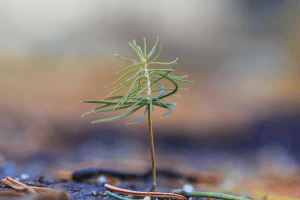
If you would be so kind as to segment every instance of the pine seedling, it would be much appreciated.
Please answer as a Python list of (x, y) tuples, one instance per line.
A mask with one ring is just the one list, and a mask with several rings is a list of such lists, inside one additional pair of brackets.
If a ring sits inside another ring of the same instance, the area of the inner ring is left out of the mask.
[[(185, 88), (179, 88), (177, 82), (193, 82), (185, 79), (188, 76), (177, 76), (169, 74), (176, 68), (178, 58), (171, 62), (166, 63), (164, 62), (156, 62), (160, 55), (162, 50), (162, 44), (160, 47), (158, 54), (154, 59), (150, 61), (151, 57), (154, 53), (158, 44), (158, 37), (155, 44), (151, 51), (147, 55), (146, 48), (146, 41), (144, 37), (144, 48), (143, 50), (137, 45), (135, 40), (129, 44), (137, 56), (138, 57), (138, 61), (125, 58), (115, 54), (117, 57), (132, 63), (131, 65), (120, 71), (116, 74), (125, 73), (116, 81), (105, 88), (114, 86), (118, 84), (115, 91), (114, 91), (108, 95), (109, 97), (100, 101), (84, 101), (82, 102), (100, 104), (100, 106), (82, 115), (83, 116), (96, 113), (114, 111), (125, 109), (131, 109), (130, 111), (122, 115), (110, 118), (106, 118), (93, 121), (92, 123), (105, 122), (120, 119), (128, 116), (143, 108), (144, 106), (144, 112), (140, 118), (130, 121), (132, 123), (142, 121), (147, 112), (148, 119), (150, 142), (151, 149), (152, 167), (153, 182), (152, 183), (151, 191), (155, 191), (156, 183), (156, 178), (155, 161), (151, 114), (154, 106), (163, 108), (169, 111), (162, 116), (170, 115), (173, 111), (173, 107), (177, 105), (175, 103), (171, 103), (166, 98), (170, 96), (177, 97), (180, 97), (174, 94), (179, 90), (188, 90)], [(148, 67), (151, 65), (170, 65), (173, 67), (166, 69), (153, 69)], [(166, 88), (159, 82), (162, 80), (168, 80), (175, 88)], [(117, 93), (126, 88), (129, 90), (123, 95), (113, 96)], [(126, 77), (128, 78), (124, 82), (120, 82)], [(158, 95), (152, 95), (156, 93)]]

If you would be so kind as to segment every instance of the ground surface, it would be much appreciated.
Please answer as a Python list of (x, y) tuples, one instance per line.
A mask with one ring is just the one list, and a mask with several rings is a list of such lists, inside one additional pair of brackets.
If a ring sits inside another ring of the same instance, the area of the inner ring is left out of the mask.
[[(63, 171), (58, 173), (61, 178), (45, 178), (42, 176), (30, 178), (25, 175), (19, 175), (24, 179), (16, 177), (15, 180), (18, 180), (30, 186), (52, 188), (63, 192), (64, 191), (69, 194), (70, 199), (115, 199), (112, 197), (105, 195), (104, 181), (105, 182), (130, 190), (147, 191), (151, 182), (151, 177), (148, 177), (137, 175), (128, 174), (124, 173), (123, 175), (119, 172), (107, 171), (109, 172), (105, 175), (94, 174), (93, 168), (92, 175), (85, 170), (80, 176), (81, 171), (77, 171), (77, 178), (72, 178), (70, 172)], [(295, 200), (300, 199), (300, 179), (283, 179), (276, 177), (270, 177), (264, 181), (248, 182), (246, 187), (252, 192), (251, 196), (247, 195), (246, 197), (255, 199), (284, 200)], [(163, 171), (157, 175), (159, 182), (157, 190), (164, 192), (169, 192), (177, 186), (190, 184), (199, 185), (200, 177), (198, 176), (194, 181), (191, 177), (187, 177), (171, 172)], [(45, 199), (45, 195), (35, 198), (26, 198), (14, 196), (17, 193), (26, 194), (23, 192), (16, 192), (2, 183), (0, 183), (0, 199)], [(219, 184), (221, 178), (214, 175), (204, 175), (202, 179), (202, 186), (209, 185), (213, 188), (213, 185)], [(48, 197), (46, 199), (67, 199), (65, 194), (58, 197), (52, 198)], [(237, 192), (238, 188), (236, 194), (246, 196), (240, 192), (242, 191)], [(8, 191), (13, 192), (8, 197), (7, 193)], [(206, 198), (197, 198), (201, 200)], [(73, 181), (72, 179), (76, 179), (77, 181)], [(76, 182), (79, 180), (83, 182)], [(269, 194), (266, 193), (268, 190)]]
[[(69, 195), (71, 199), (115, 199), (112, 197), (105, 195), (105, 190), (104, 183), (109, 183), (113, 185), (117, 185), (120, 187), (131, 190), (143, 191), (147, 191), (151, 182), (152, 178), (149, 172), (142, 174), (131, 174), (114, 171), (101, 170), (94, 168), (75, 171), (71, 173), (66, 171), (57, 172), (57, 178), (45, 178), (42, 176), (30, 178), (24, 174), (20, 175), (21, 178), (14, 178), (17, 180), (30, 186), (39, 187), (43, 187), (55, 189), (62, 191), (66, 191)], [(164, 192), (169, 192), (173, 189), (180, 189), (175, 186), (189, 185), (189, 182), (192, 183), (198, 184), (200, 176), (194, 178), (185, 176), (172, 171), (162, 170), (158, 170), (158, 183), (157, 191)], [(206, 182), (213, 185), (220, 183), (220, 177), (210, 174), (202, 176), (202, 182)], [(0, 187), (1, 191), (14, 191), (2, 183), (0, 183)], [(12, 195), (9, 197), (3, 194), (7, 193), (0, 193), (0, 197), (7, 199), (7, 198), (16, 199), (16, 196)], [(51, 199), (67, 199), (65, 195), (59, 195), (62, 197), (57, 197)], [(46, 197), (39, 197), (36, 199), (41, 199)], [(24, 192), (18, 192), (24, 194)], [(50, 200), (50, 197), (46, 198)], [(20, 197), (19, 199), (24, 199)]]

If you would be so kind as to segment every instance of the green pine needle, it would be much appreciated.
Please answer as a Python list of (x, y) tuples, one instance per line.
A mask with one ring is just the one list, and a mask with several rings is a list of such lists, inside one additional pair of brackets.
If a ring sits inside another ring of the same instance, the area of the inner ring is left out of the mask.
[[(130, 121), (129, 123), (138, 122), (142, 120), (147, 112), (147, 107), (150, 106), (150, 110), (155, 109), (152, 107), (157, 106), (168, 110), (169, 112), (163, 115), (163, 116), (171, 114), (173, 112), (172, 108), (177, 104), (166, 103), (170, 101), (166, 99), (168, 96), (178, 97), (178, 95), (173, 95), (179, 90), (189, 90), (185, 88), (179, 88), (177, 82), (186, 82), (190, 83), (193, 81), (185, 80), (186, 76), (178, 76), (170, 75), (170, 73), (174, 71), (176, 67), (178, 58), (171, 62), (155, 62), (159, 57), (162, 51), (162, 45), (160, 45), (159, 51), (155, 58), (149, 62), (149, 60), (156, 50), (158, 43), (158, 37), (155, 44), (149, 53), (147, 55), (146, 41), (143, 37), (144, 46), (143, 49), (137, 45), (135, 40), (129, 44), (137, 56), (139, 61), (131, 60), (115, 54), (117, 57), (129, 62), (133, 63), (124, 69), (117, 72), (117, 74), (125, 72), (126, 73), (113, 83), (105, 87), (107, 88), (119, 84), (113, 92), (111, 92), (105, 100), (99, 101), (82, 101), (88, 103), (95, 103), (100, 105), (91, 111), (84, 114), (81, 116), (102, 112), (107, 112), (119, 110), (127, 108), (132, 110), (122, 115), (110, 118), (106, 118), (93, 121), (92, 123), (95, 123), (120, 119), (128, 116), (139, 110), (143, 107), (145, 107), (143, 114), (140, 118)], [(151, 69), (149, 65), (173, 65), (173, 67), (166, 69)], [(167, 80), (173, 84), (174, 88), (166, 88), (158, 81)], [(119, 92), (127, 87), (127, 91), (124, 95), (110, 96)], [(122, 83), (123, 79), (133, 73), (136, 73)], [(158, 96), (153, 96), (153, 93), (157, 94), (157, 92), (161, 92)], [(130, 71), (126, 72), (126, 71), (130, 69)]]

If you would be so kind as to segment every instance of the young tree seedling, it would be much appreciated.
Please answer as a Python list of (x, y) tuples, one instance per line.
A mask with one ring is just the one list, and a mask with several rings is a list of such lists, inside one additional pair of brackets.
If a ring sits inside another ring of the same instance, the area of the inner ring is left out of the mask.
[[(171, 103), (166, 98), (170, 96), (176, 97), (180, 97), (174, 94), (179, 90), (188, 90), (185, 88), (179, 89), (177, 82), (193, 82), (185, 79), (188, 76), (177, 76), (169, 74), (176, 68), (178, 58), (171, 62), (166, 63), (164, 62), (156, 62), (160, 55), (162, 50), (162, 44), (160, 47), (158, 54), (154, 59), (150, 61), (151, 56), (153, 55), (158, 44), (158, 37), (155, 44), (151, 51), (147, 55), (146, 48), (146, 41), (144, 37), (144, 48), (143, 50), (137, 45), (135, 40), (129, 44), (137, 56), (138, 57), (138, 61), (125, 58), (115, 54), (118, 57), (133, 64), (116, 73), (126, 73), (112, 84), (106, 87), (107, 88), (119, 84), (114, 91), (108, 95), (109, 97), (100, 101), (82, 101), (88, 103), (93, 103), (102, 105), (82, 115), (92, 114), (102, 112), (115, 111), (125, 109), (133, 109), (125, 114), (115, 117), (96, 120), (91, 123), (105, 122), (120, 119), (130, 115), (144, 107), (144, 112), (140, 118), (130, 121), (132, 123), (142, 121), (147, 112), (148, 117), (148, 121), (150, 141), (151, 151), (152, 167), (153, 183), (150, 191), (155, 191), (156, 185), (156, 176), (155, 163), (154, 148), (152, 126), (152, 119), (151, 114), (154, 106), (160, 107), (169, 110), (163, 116), (169, 115), (173, 112), (172, 107), (176, 106), (176, 103)], [(150, 65), (172, 65), (172, 67), (167, 69), (156, 69), (150, 68)], [(159, 82), (162, 80), (168, 80), (175, 88), (166, 88)], [(124, 95), (112, 96), (125, 88), (129, 88), (127, 92)], [(129, 75), (133, 75), (121, 84), (118, 83)], [(156, 92), (158, 95), (154, 95)]]

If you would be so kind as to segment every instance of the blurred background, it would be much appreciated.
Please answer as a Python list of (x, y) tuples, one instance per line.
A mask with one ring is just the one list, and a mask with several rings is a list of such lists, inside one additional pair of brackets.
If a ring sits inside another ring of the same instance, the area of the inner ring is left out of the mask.
[[(57, 169), (69, 169), (80, 163), (95, 164), (95, 160), (101, 161), (97, 164), (105, 168), (110, 161), (125, 162), (139, 171), (151, 167), (147, 120), (133, 125), (126, 125), (127, 121), (139, 117), (139, 114), (117, 121), (90, 125), (90, 121), (123, 113), (104, 113), (91, 115), (80, 118), (82, 114), (93, 109), (94, 105), (79, 103), (83, 100), (102, 100), (114, 89), (103, 87), (115, 81), (120, 76), (115, 73), (130, 64), (112, 55), (116, 53), (134, 60), (134, 54), (128, 43), (136, 39), (138, 45), (143, 46), (143, 37), (147, 38), (148, 52), (154, 44), (157, 36), (164, 47), (159, 61), (169, 62), (179, 58), (175, 75), (188, 75), (193, 84), (182, 83), (181, 87), (188, 87), (190, 91), (180, 91), (181, 98), (171, 100), (177, 103), (173, 114), (164, 118), (160, 117), (164, 110), (156, 109), (153, 121), (157, 163), (160, 166), (199, 171), (219, 172), (234, 180), (236, 185), (248, 175), (255, 176), (277, 175), (288, 177), (299, 177), (300, 149), (300, 47), (300, 25), (299, 21), (300, 5), (298, 0), (281, 1), (253, 0), (138, 1), (58, 0), (16, 0), (4, 1), (0, 0), (0, 99), (0, 162), (7, 176), (26, 171), (34, 175)], [(234, 177), (229, 171), (240, 172)], [(113, 165), (117, 168), (122, 165)]]

